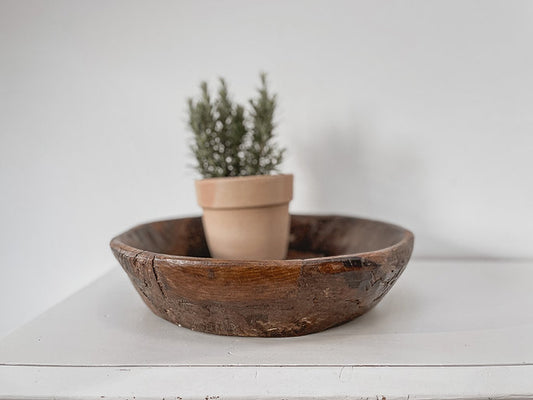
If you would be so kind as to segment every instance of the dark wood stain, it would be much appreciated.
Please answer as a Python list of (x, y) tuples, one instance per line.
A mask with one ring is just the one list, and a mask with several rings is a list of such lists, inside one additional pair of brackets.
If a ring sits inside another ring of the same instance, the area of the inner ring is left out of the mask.
[(249, 261), (222, 260), (209, 258), (200, 217), (161, 221), (140, 225), (114, 238), (111, 242), (111, 249), (145, 303), (157, 315), (169, 321), (197, 331), (223, 335), (276, 337), (303, 335), (321, 331), (354, 319), (375, 306), (391, 288), (407, 265), (413, 248), (414, 236), (410, 231), (387, 223), (345, 216), (313, 216), (293, 215), (291, 219), (291, 243), (287, 260)]

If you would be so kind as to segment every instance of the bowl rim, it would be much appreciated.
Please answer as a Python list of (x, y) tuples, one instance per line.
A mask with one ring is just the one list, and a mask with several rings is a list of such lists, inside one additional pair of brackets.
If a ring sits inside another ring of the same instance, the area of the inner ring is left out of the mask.
[(303, 262), (308, 263), (313, 263), (336, 262), (356, 258), (361, 259), (378, 256), (382, 254), (387, 254), (406, 245), (410, 242), (414, 241), (414, 234), (409, 230), (399, 225), (373, 219), (362, 218), (355, 216), (332, 214), (291, 214), (291, 216), (302, 217), (335, 218), (347, 218), (376, 223), (384, 225), (402, 232), (402, 238), (392, 245), (371, 251), (330, 256), (320, 257), (288, 259), (274, 260), (248, 260), (234, 259), (230, 260), (207, 257), (202, 257), (175, 255), (155, 252), (134, 247), (124, 242), (123, 237), (130, 232), (152, 224), (180, 220), (201, 218), (201, 216), (197, 215), (167, 219), (156, 220), (144, 223), (138, 224), (115, 236), (110, 242), (111, 249), (124, 253), (136, 253), (135, 257), (145, 256), (151, 258), (158, 257), (167, 261), (172, 261), (182, 265), (215, 266), (215, 265), (226, 266), (238, 265), (241, 266), (255, 266), (259, 263), (264, 266), (280, 266), (301, 265)]

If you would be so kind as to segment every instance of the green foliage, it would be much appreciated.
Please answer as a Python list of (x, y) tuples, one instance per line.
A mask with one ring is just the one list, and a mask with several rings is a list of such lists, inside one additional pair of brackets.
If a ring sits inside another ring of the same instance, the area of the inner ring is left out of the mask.
[(233, 102), (229, 96), (225, 80), (221, 78), (216, 99), (211, 99), (207, 83), (203, 81), (200, 86), (201, 96), (196, 102), (192, 99), (188, 99), (189, 117), (189, 126), (195, 136), (191, 149), (197, 161), (196, 169), (205, 178), (254, 175), (265, 175), (278, 170), (279, 166), (283, 159), (285, 149), (280, 149), (273, 141), (275, 124), (274, 117), (276, 106), (276, 96), (269, 93), (265, 74), (261, 74), (261, 86), (258, 90), (257, 98), (249, 101), (251, 110), (247, 113), (244, 107)]

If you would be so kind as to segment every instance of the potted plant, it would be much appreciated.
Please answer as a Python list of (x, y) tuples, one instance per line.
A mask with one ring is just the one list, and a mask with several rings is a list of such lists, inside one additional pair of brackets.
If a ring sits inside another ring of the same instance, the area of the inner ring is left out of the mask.
[(191, 148), (196, 160), (196, 168), (203, 178), (195, 182), (198, 203), (203, 209), (202, 220), (208, 246), (212, 257), (227, 259), (284, 259), (287, 253), (290, 227), (289, 203), (292, 198), (293, 174), (274, 174), (283, 160), (284, 150), (274, 142), (274, 115), (276, 107), (276, 96), (269, 93), (265, 74), (261, 74), (261, 85), (256, 98), (249, 100), (249, 112), (244, 106), (237, 104), (230, 98), (225, 80), (221, 78), (216, 98), (212, 99), (206, 82), (201, 82), (201, 96), (198, 100), (188, 99), (189, 125), (194, 137)]

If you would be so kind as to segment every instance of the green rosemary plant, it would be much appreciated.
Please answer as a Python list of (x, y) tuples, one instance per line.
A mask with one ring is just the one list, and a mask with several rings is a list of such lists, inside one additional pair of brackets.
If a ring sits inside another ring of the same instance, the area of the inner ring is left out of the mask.
[(283, 160), (284, 149), (280, 148), (273, 142), (274, 134), (274, 115), (276, 107), (276, 95), (269, 94), (266, 74), (261, 74), (261, 84), (256, 98), (249, 101), (251, 109), (247, 112), (243, 106), (233, 102), (229, 96), (226, 81), (221, 78), (216, 98), (212, 100), (206, 81), (200, 84), (201, 94), (199, 100), (188, 99), (189, 120), (188, 124), (195, 137), (191, 149), (196, 159), (196, 169), (205, 178), (256, 175), (265, 175), (276, 171)]

